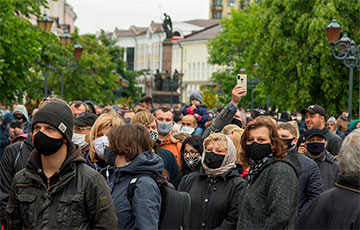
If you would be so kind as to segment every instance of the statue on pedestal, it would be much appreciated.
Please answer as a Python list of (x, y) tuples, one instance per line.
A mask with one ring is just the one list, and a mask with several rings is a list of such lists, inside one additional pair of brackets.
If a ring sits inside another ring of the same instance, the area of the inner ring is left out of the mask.
[(167, 40), (173, 37), (172, 33), (172, 22), (170, 16), (165, 13), (164, 14), (165, 17), (163, 23), (163, 28), (166, 34), (166, 40)]

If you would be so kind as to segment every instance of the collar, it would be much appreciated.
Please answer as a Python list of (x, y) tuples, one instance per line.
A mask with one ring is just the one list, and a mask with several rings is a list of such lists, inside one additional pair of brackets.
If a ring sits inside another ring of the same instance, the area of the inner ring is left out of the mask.
[(175, 144), (179, 142), (179, 140), (178, 140), (171, 136), (173, 135), (169, 134), (167, 138), (163, 141), (161, 141), (160, 145), (167, 144), (175, 143), (173, 144)]
[(338, 177), (336, 182), (335, 185), (336, 186), (340, 188), (348, 190), (353, 192), (360, 193), (360, 182), (359, 178), (354, 177), (344, 176), (340, 174)]

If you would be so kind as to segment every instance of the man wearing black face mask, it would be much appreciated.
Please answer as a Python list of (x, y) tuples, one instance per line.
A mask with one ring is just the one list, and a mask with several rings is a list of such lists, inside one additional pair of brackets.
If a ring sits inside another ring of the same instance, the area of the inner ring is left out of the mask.
[(277, 128), (280, 137), (284, 142), (287, 146), (287, 157), (294, 165), (298, 167), (301, 172), (299, 179), (299, 200), (298, 205), (297, 216), (310, 205), (314, 199), (324, 191), (323, 184), (319, 167), (314, 161), (309, 158), (298, 152), (297, 153), (296, 144), (298, 140), (296, 136), (297, 135), (296, 128), (288, 122), (284, 122), (279, 124)]
[(85, 160), (81, 156), (80, 149), (71, 140), (73, 133), (73, 116), (70, 108), (64, 101), (53, 101), (40, 108), (33, 118), (33, 141), (35, 149), (31, 153), (28, 165), (15, 175), (12, 185), (7, 210), (7, 220), (9, 229), (80, 229), (89, 229), (102, 228), (113, 229), (117, 228), (117, 220), (114, 205), (108, 188), (102, 176), (85, 164)]
[(338, 163), (336, 159), (325, 149), (327, 144), (326, 138), (321, 130), (316, 128), (311, 128), (307, 133), (305, 138), (306, 154), (308, 156), (312, 159), (319, 165), (322, 178), (324, 186), (324, 191), (334, 187), (336, 179), (338, 175), (339, 171)]

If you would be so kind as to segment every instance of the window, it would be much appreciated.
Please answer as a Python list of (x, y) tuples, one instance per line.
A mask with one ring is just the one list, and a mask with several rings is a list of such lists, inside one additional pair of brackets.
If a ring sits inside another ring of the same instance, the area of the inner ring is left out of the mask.
[(126, 51), (126, 58), (128, 64), (127, 69), (128, 70), (134, 70), (134, 52), (135, 48), (127, 48)]
[(201, 72), (202, 77), (200, 77), (204, 80), (205, 80), (205, 76), (204, 78), (205, 74), (205, 65), (206, 64), (202, 63), (202, 74)]
[(196, 76), (196, 68), (195, 63), (193, 63), (193, 67), (192, 72), (193, 70), (192, 75), (192, 80), (195, 80)]
[(217, 6), (222, 6), (222, 0), (214, 0), (213, 2), (214, 4), (212, 5)]
[(235, 0), (228, 0), (227, 5), (227, 6), (232, 7), (236, 6), (235, 5)]
[(214, 12), (213, 17), (213, 19), (221, 19), (222, 15), (222, 13), (220, 12)]
[(174, 38), (175, 37), (181, 37), (181, 36), (180, 32), (176, 31), (173, 33)]

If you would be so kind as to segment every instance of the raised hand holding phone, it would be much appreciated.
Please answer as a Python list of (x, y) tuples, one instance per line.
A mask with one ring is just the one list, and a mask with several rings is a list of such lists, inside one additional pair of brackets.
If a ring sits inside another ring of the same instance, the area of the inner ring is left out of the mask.
[(242, 86), (245, 90), (245, 94), (246, 94), (247, 86), (247, 75), (245, 74), (238, 74), (237, 77), (237, 85), (238, 85)]

